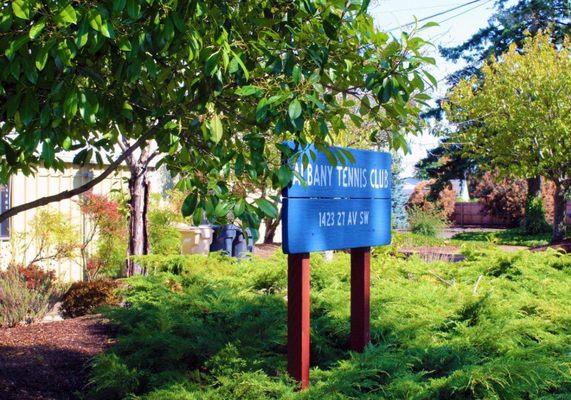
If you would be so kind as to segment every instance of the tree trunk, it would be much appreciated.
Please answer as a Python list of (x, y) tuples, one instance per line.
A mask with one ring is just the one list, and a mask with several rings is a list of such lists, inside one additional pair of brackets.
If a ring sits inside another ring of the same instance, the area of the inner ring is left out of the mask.
[(532, 178), (527, 178), (527, 185), (528, 189), (527, 198), (529, 200), (541, 195), (541, 177), (537, 176)]
[(147, 217), (150, 189), (149, 183), (146, 170), (140, 171), (138, 167), (136, 171), (131, 170), (131, 177), (129, 180), (129, 187), (130, 199), (128, 204), (129, 208), (129, 234), (128, 245), (127, 276), (145, 273), (144, 269), (137, 263), (131, 259), (131, 256), (147, 255), (150, 249), (148, 237), (148, 221)]
[(264, 222), (265, 222), (266, 229), (265, 231), (263, 244), (270, 244), (274, 243), (274, 239), (277, 228), (279, 226), (281, 219), (282, 213), (281, 208), (277, 218), (275, 219), (269, 218), (265, 218)]
[(566, 189), (559, 181), (555, 181), (554, 202), (554, 217), (552, 238), (552, 242), (557, 242), (563, 240), (565, 237), (565, 225), (566, 203), (565, 195)]
[[(149, 254), (150, 248), (148, 229), (148, 211), (150, 196), (150, 183), (148, 177), (148, 165), (153, 157), (150, 153), (149, 145), (143, 148), (138, 156), (132, 156), (128, 158), (127, 162), (130, 172), (130, 176), (128, 184), (130, 198), (128, 204), (129, 209), (128, 244), (128, 256), (126, 262), (126, 272), (127, 276), (146, 273), (143, 267), (132, 259), (132, 256), (139, 256)], [(129, 141), (123, 137), (124, 145), (126, 147)]]
[[(541, 176), (536, 176), (538, 177), (527, 178), (527, 191), (525, 212), (524, 221), (524, 226), (525, 232), (529, 234), (533, 234), (537, 233), (537, 224), (540, 222), (533, 220), (542, 217), (537, 214), (539, 213), (534, 213), (530, 212), (530, 206), (535, 198), (542, 196), (541, 187)], [(547, 223), (546, 221), (542, 223), (547, 227)], [(545, 216), (542, 218), (545, 219)]]

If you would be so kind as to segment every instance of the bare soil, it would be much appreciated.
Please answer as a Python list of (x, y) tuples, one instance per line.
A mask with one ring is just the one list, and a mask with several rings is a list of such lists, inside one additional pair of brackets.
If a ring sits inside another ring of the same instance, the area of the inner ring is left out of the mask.
[(0, 400), (58, 400), (77, 399), (76, 394), (85, 387), (87, 380), (87, 365), (90, 359), (112, 343), (113, 328), (99, 316), (86, 316), (55, 322), (34, 324), (0, 329)]
[(255, 245), (254, 252), (254, 254), (259, 256), (262, 258), (268, 258), (272, 256), (274, 254), (281, 248), (281, 244), (277, 243), (279, 244), (271, 243), (273, 244), (259, 244)]

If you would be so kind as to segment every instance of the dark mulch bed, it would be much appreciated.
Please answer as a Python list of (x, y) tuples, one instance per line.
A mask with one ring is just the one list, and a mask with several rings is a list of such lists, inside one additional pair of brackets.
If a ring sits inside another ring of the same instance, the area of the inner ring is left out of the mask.
[(98, 316), (87, 316), (55, 322), (0, 329), (0, 399), (37, 400), (56, 400), (76, 399), (75, 393), (82, 390), (86, 383), (87, 375), (86, 365), (91, 358), (110, 344), (113, 329)]

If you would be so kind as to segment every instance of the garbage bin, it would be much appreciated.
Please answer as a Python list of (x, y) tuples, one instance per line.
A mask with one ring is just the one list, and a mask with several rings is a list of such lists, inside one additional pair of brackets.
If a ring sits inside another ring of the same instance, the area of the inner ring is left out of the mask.
[(238, 258), (243, 258), (247, 256), (247, 254), (253, 252), (253, 240), (251, 232), (249, 228), (244, 231), (238, 228), (236, 237), (233, 244), (232, 256)]
[(197, 227), (181, 223), (176, 225), (181, 235), (181, 250), (182, 254), (203, 254), (207, 255), (213, 238), (211, 226), (205, 225), (201, 225)]
[(223, 226), (214, 226), (215, 236), (213, 241), (210, 247), (210, 251), (221, 251), (231, 256), (233, 252), (233, 243), (239, 229), (236, 225), (225, 225)]

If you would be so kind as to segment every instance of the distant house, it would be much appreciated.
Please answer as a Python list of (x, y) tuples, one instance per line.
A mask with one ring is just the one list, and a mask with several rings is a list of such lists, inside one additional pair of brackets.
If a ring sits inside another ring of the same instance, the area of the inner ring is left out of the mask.
[(408, 198), (412, 192), (413, 192), (416, 185), (421, 182), (421, 180), (413, 177), (403, 178), (403, 194)]
[[(63, 172), (55, 171), (40, 167), (34, 175), (26, 176), (20, 173), (11, 177), (8, 185), (0, 186), (0, 205), (2, 211), (11, 207), (26, 203), (45, 196), (52, 195), (75, 188), (82, 185), (101, 173), (105, 167), (92, 163), (81, 166), (72, 163), (73, 156), (64, 156), (65, 168)], [(37, 209), (32, 209), (18, 214), (0, 225), (0, 268), (4, 270), (10, 262), (25, 263), (37, 252), (33, 245), (24, 252), (16, 244), (17, 239), (26, 236), (30, 223), (36, 214)], [(72, 225), (76, 228), (80, 235), (85, 235), (87, 222), (81, 213), (76, 198), (72, 198), (44, 206), (64, 214)], [(75, 281), (83, 279), (83, 272), (79, 262), (72, 260), (68, 260), (61, 262), (45, 262), (42, 266), (55, 271), (58, 278), (64, 281)], [(114, 189), (125, 189), (129, 174), (127, 167), (123, 166), (93, 188), (93, 193), (108, 194)], [(161, 177), (152, 168), (149, 173), (151, 181), (151, 191), (160, 191), (162, 187)]]

